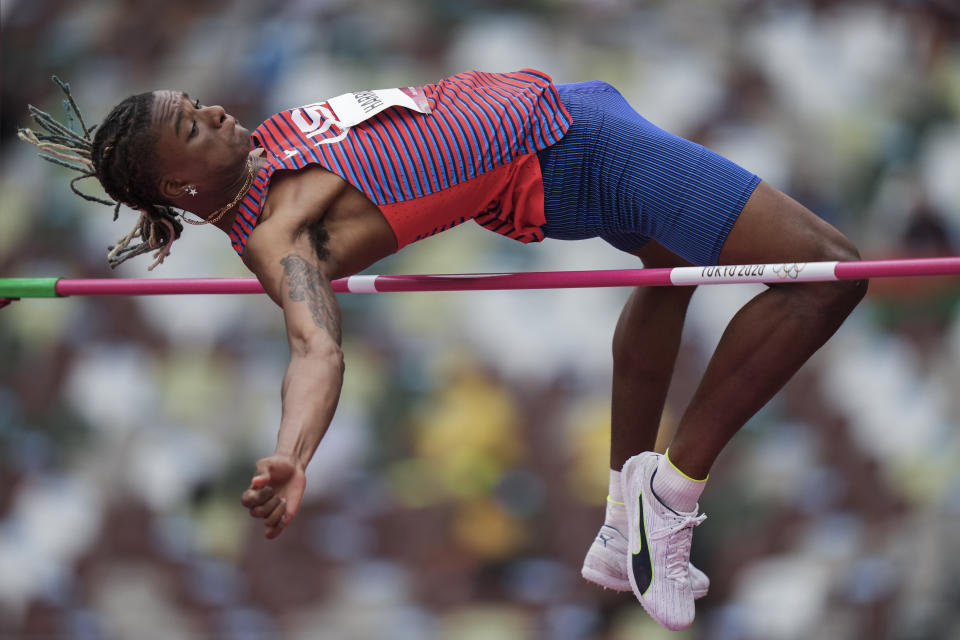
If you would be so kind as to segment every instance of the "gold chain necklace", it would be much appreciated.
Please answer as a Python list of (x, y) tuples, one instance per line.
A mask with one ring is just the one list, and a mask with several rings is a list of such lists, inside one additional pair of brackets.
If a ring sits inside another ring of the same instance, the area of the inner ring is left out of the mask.
[(250, 188), (254, 179), (254, 171), (251, 158), (247, 156), (247, 168), (248, 172), (243, 186), (234, 199), (230, 203), (219, 209), (208, 218), (204, 220), (197, 221), (186, 218), (185, 211), (180, 217), (189, 224), (197, 226), (208, 224), (214, 224), (220, 221), (223, 216), (238, 203)]

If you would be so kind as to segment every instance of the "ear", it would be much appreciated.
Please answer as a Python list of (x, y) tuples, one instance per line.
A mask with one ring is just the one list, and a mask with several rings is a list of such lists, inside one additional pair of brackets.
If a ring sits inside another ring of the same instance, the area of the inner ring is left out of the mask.
[(171, 201), (184, 195), (185, 188), (187, 183), (185, 181), (172, 178), (161, 178), (161, 194), (167, 199)]

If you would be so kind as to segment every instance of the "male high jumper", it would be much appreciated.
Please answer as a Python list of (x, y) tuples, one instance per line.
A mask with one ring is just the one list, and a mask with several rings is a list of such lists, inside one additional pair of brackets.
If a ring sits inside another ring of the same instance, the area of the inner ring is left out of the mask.
[[(167, 256), (188, 211), (227, 233), (236, 252), (283, 311), (291, 354), (282, 385), (282, 413), (276, 450), (260, 461), (242, 501), (254, 517), (265, 519), (267, 538), (277, 537), (296, 515), (305, 487), (304, 471), (330, 423), (338, 401), (344, 369), (339, 308), (329, 281), (356, 273), (409, 244), (469, 220), (521, 242), (601, 238), (651, 267), (857, 260), (857, 249), (838, 230), (753, 174), (708, 149), (661, 130), (640, 116), (611, 85), (597, 81), (556, 85), (543, 72), (527, 69), (513, 73), (462, 73), (427, 86), (353, 93), (277, 113), (250, 133), (219, 106), (205, 106), (183, 92), (164, 90), (132, 96), (114, 108), (92, 137), (61, 130), (53, 138), (23, 130), (22, 135), (88, 176), (95, 176), (112, 199), (141, 212), (135, 227), (110, 253), (111, 264), (155, 249), (155, 264)], [(705, 594), (710, 581), (689, 562), (693, 527), (703, 521), (697, 504), (712, 465), (727, 442), (837, 329), (866, 293), (865, 281), (771, 285), (741, 308), (729, 323), (664, 455), (652, 453), (693, 287), (636, 288), (625, 305), (614, 333), (610, 485), (605, 522), (584, 559), (583, 576), (607, 588), (632, 591), (652, 617), (671, 630), (686, 627), (694, 620), (694, 599)]]

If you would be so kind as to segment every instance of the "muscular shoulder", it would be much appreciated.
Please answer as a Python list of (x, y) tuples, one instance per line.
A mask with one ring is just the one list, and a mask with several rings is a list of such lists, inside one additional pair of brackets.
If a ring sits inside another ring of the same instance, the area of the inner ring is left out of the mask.
[(266, 202), (260, 216), (261, 224), (275, 217), (281, 225), (297, 228), (321, 220), (334, 201), (345, 192), (347, 184), (342, 178), (315, 164), (296, 171), (278, 171), (272, 176)]
[(281, 248), (295, 245), (323, 264), (332, 277), (353, 274), (395, 251), (397, 247), (395, 235), (378, 208), (357, 189), (338, 176), (318, 167), (308, 167), (299, 171), (274, 174), (267, 200), (257, 226), (249, 236), (243, 256), (244, 263), (255, 273), (267, 262), (275, 262)]
[(346, 184), (341, 178), (319, 167), (310, 166), (298, 171), (284, 171), (275, 173), (271, 181), (266, 200), (257, 225), (249, 237), (243, 256), (244, 263), (254, 271), (257, 264), (280, 247), (287, 247), (302, 240), (310, 229), (322, 227), (324, 219), (332, 205), (344, 192)]

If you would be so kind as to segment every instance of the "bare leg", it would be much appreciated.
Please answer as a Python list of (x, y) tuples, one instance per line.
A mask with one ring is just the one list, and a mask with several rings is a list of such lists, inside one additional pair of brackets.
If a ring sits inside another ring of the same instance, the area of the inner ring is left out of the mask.
[[(611, 414), (611, 448), (610, 469), (618, 471), (626, 460), (637, 453), (654, 449), (666, 397), (678, 353), (685, 315), (695, 287), (638, 287), (630, 296), (621, 314), (614, 334), (613, 345), (614, 360)], [(643, 261), (645, 267), (659, 268), (690, 265), (657, 243), (652, 242), (636, 253)]]
[[(836, 331), (866, 292), (866, 282), (860, 281), (776, 285), (755, 297), (734, 316), (723, 335), (700, 384), (680, 422), (670, 446), (671, 459), (680, 470), (694, 478), (704, 478), (722, 449), (733, 435), (787, 382), (806, 360)], [(792, 261), (854, 260), (859, 258), (857, 251), (841, 233), (798, 203), (762, 182), (749, 200), (727, 239), (720, 256), (720, 264), (761, 263)]]

